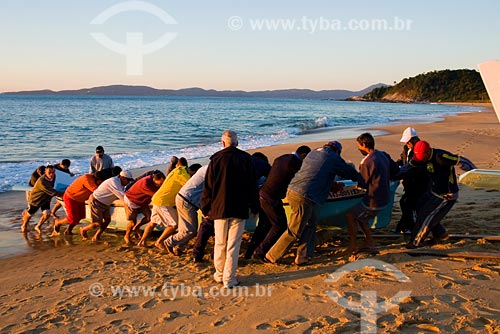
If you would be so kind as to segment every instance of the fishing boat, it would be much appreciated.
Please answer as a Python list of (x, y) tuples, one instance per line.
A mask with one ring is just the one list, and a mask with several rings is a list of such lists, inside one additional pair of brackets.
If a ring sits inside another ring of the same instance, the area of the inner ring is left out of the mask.
[[(346, 186), (339, 192), (334, 194), (330, 193), (325, 203), (320, 206), (317, 212), (318, 218), (318, 225), (323, 227), (342, 228), (346, 228), (346, 220), (345, 215), (351, 208), (360, 202), (365, 193), (363, 189), (358, 188), (356, 183), (351, 181), (341, 181)], [(115, 200), (110, 207), (111, 215), (111, 221), (107, 229), (122, 231), (126, 231), (127, 221), (123, 200)], [(395, 193), (400, 181), (396, 182), (391, 182), (390, 191), (390, 204), (381, 211), (371, 222), (370, 227), (374, 229), (386, 227), (390, 222)], [(254, 231), (258, 222), (258, 218), (254, 217), (246, 220), (245, 229), (250, 232)], [(86, 218), (80, 222), (91, 223), (90, 207), (87, 202), (86, 209)], [(291, 211), (286, 198), (283, 202), (287, 219), (289, 219)], [(32, 188), (25, 186), (15, 187), (15, 190), (29, 190)], [(56, 200), (64, 206), (63, 198), (56, 198)], [(138, 220), (142, 219), (142, 215), (139, 214)], [(156, 228), (162, 230), (161, 225)], [(58, 187), (65, 187), (63, 184)], [(199, 215), (201, 218), (201, 211)]]
[[(330, 193), (325, 203), (319, 207), (317, 212), (318, 218), (318, 225), (324, 227), (332, 227), (345, 228), (347, 227), (346, 214), (349, 210), (360, 202), (365, 193), (366, 190), (358, 188), (356, 183), (351, 181), (342, 181), (345, 185), (343, 190), (337, 193)], [(370, 221), (370, 227), (373, 229), (386, 227), (390, 222), (396, 189), (399, 185), (399, 181), (390, 183), (390, 202), (375, 218)], [(284, 205), (288, 220), (290, 217), (291, 209), (285, 198)]]
[(478, 169), (474, 169), (463, 174), (459, 178), (459, 183), (464, 184), (470, 187), (475, 188), (496, 189), (500, 190), (500, 170)]
[[(364, 190), (356, 187), (356, 183), (351, 181), (342, 181), (345, 185), (343, 190), (334, 194), (330, 194), (327, 200), (318, 210), (318, 225), (325, 227), (329, 227), (346, 228), (346, 223), (345, 215), (351, 208), (360, 202), (365, 193)], [(371, 222), (370, 227), (375, 229), (386, 227), (390, 222), (395, 193), (400, 181), (395, 182), (391, 182), (390, 204), (381, 211)], [(126, 230), (127, 221), (123, 201), (117, 199), (111, 206), (111, 221), (107, 228), (114, 230)], [(251, 218), (246, 221), (245, 228), (249, 232), (254, 231), (259, 219)], [(290, 207), (285, 198), (284, 202), (285, 212), (289, 220), (290, 217)], [(90, 222), (90, 210), (88, 204), (86, 218), (81, 222)], [(138, 221), (143, 217), (139, 214)], [(199, 215), (201, 218), (201, 211)]]
[[(110, 206), (111, 220), (108, 226), (108, 229), (115, 230), (125, 231), (127, 226), (128, 222), (123, 200), (115, 200)], [(86, 208), (86, 218), (79, 222), (91, 223), (91, 217), (90, 206), (87, 201)], [(142, 214), (138, 214), (138, 221), (143, 218)], [(63, 199), (57, 198), (58, 201), (62, 202)]]

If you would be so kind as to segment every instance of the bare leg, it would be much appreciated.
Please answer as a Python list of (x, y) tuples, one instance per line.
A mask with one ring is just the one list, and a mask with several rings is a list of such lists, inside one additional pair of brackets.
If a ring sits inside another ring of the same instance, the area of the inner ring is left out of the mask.
[[(173, 255), (179, 256), (182, 251), (178, 248), (174, 248), (167, 245), (166, 240), (167, 238), (175, 233), (177, 228), (176, 226), (169, 226), (167, 227), (166, 227), (162, 234), (158, 239), (155, 244), (155, 246), (158, 245), (162, 245), (164, 249), (168, 251), (171, 254), (175, 254)], [(159, 248), (161, 247), (156, 246)]]
[(26, 233), (28, 229), (28, 223), (31, 218), (31, 215), (26, 211), (28, 210), (24, 210), (22, 214), (22, 218), (21, 233)]
[(66, 217), (61, 219), (55, 218), (54, 229), (51, 235), (52, 236), (58, 236), (60, 231), (60, 227), (63, 225), (68, 223), (67, 219)]
[(138, 246), (143, 247), (147, 247), (147, 243), (146, 242), (148, 237), (154, 229), (156, 225), (156, 224), (153, 223), (151, 221), (146, 227), (140, 241), (139, 240)]
[(346, 251), (346, 253), (350, 255), (351, 254), (355, 252), (356, 252), (357, 248), (357, 221), (355, 217), (349, 212), (346, 215), (349, 239), (349, 245)]
[(64, 235), (73, 235), (73, 232), (72, 231), (75, 226), (75, 225), (70, 224), (70, 226), (69, 224), (66, 230), (65, 229)]
[(45, 213), (42, 213), (42, 215), (40, 219), (34, 228), (37, 233), (41, 234), (41, 228), (44, 222), (45, 223), (49, 218), (51, 216)]
[(162, 246), (165, 239), (166, 239), (175, 232), (176, 228), (176, 226), (169, 226), (165, 228), (160, 236), (157, 240), (155, 244), (162, 244)]
[(124, 241), (126, 245), (130, 244), (130, 236), (135, 224), (136, 223), (132, 220), (130, 220), (127, 225), (126, 228), (126, 232), (124, 237)]
[(60, 202), (56, 201), (54, 206), (51, 211), (50, 214), (55, 217), (58, 218), (58, 216), (56, 214), (58, 210), (62, 207), (62, 204)]
[(89, 231), (98, 227), (99, 227), (99, 224), (94, 222), (86, 226), (80, 228), (80, 234), (82, 238), (82, 240), (88, 240), (88, 231)]
[(371, 230), (366, 222), (359, 222), (359, 224), (365, 236), (365, 238), (364, 243), (362, 247), (369, 250), (374, 250), (375, 248), (375, 244), (372, 235)]
[(142, 218), (140, 222), (135, 224), (132, 230), (132, 232), (131, 236), (136, 236), (140, 238), (141, 238), (140, 229), (140, 227), (150, 222), (150, 217), (151, 216), (147, 217), (146, 216)]
[(95, 235), (93, 236), (92, 241), (95, 242), (99, 241), (102, 234), (106, 229), (110, 222), (110, 221), (105, 222), (101, 225), (99, 225), (99, 227)]

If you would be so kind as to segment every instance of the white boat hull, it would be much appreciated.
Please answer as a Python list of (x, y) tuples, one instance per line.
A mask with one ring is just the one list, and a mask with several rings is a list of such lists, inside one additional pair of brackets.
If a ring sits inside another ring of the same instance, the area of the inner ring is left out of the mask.
[(464, 184), (470, 187), (477, 188), (496, 189), (500, 190), (500, 170), (475, 169), (474, 169), (463, 174), (459, 177), (459, 183)]

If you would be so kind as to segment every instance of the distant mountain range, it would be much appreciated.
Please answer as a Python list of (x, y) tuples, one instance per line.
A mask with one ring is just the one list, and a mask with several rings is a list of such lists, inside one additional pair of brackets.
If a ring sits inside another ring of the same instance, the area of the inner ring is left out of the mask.
[(10, 92), (6, 92), (1, 94), (18, 95), (66, 95), (89, 96), (180, 96), (203, 97), (245, 97), (268, 98), (289, 98), (312, 99), (324, 99), (343, 100), (353, 96), (362, 96), (372, 91), (373, 89), (388, 86), (380, 83), (368, 87), (360, 91), (340, 90), (322, 90), (318, 91), (307, 89), (290, 89), (257, 91), (227, 90), (220, 91), (211, 89), (208, 90), (200, 88), (188, 88), (175, 90), (171, 89), (157, 89), (147, 86), (113, 85), (73, 90), (64, 90), (60, 91), (46, 90), (41, 90)]

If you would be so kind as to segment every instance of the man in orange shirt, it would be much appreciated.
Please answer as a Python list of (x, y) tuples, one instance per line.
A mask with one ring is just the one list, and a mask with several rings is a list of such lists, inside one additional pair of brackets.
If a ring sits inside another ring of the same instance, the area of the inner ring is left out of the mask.
[(86, 216), (86, 209), (85, 202), (104, 179), (104, 175), (100, 170), (94, 174), (86, 174), (77, 178), (66, 190), (63, 197), (67, 216), (61, 219), (55, 219), (54, 230), (51, 236), (59, 235), (61, 225), (68, 224), (69, 225), (65, 232), (65, 235), (72, 235), (73, 228)]

